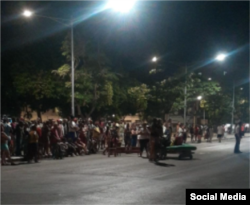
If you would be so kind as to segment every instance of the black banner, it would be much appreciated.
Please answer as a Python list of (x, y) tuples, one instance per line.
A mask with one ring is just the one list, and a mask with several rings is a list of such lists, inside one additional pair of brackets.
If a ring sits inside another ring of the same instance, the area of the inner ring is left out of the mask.
[[(218, 202), (222, 205), (224, 204), (226, 205), (231, 204), (235, 204), (239, 205), (244, 204), (250, 204), (250, 189), (186, 189), (186, 203), (187, 205), (191, 205), (200, 204), (198, 205), (209, 204)], [(230, 202), (232, 203), (227, 203)]]

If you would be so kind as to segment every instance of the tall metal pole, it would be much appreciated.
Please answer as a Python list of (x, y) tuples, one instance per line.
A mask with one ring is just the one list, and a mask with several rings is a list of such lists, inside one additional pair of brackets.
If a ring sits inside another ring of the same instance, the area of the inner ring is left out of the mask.
[(203, 113), (204, 125), (206, 124), (205, 121), (205, 107), (203, 110)]
[(71, 76), (72, 92), (71, 108), (71, 113), (74, 117), (75, 115), (75, 110), (74, 95), (74, 36), (73, 29), (74, 23), (72, 18), (71, 21)]
[(234, 117), (234, 111), (235, 97), (235, 82), (233, 82), (233, 91), (232, 106), (232, 114), (231, 125), (232, 129), (231, 130), (233, 134)]
[(186, 117), (187, 103), (187, 65), (185, 68), (185, 76), (186, 80), (185, 81), (184, 96), (184, 126), (186, 126)]

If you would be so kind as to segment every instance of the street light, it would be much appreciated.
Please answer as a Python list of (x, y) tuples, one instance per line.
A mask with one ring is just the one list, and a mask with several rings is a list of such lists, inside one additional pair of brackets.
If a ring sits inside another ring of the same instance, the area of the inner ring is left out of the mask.
[(211, 79), (213, 78), (208, 78), (209, 81), (213, 80)]
[(125, 13), (129, 12), (133, 7), (136, 1), (134, 0), (109, 0), (107, 4), (107, 8), (111, 8), (116, 11), (118, 12)]
[[(231, 113), (232, 117), (231, 122), (231, 126), (233, 129), (234, 119), (234, 108), (235, 104), (234, 106), (235, 102), (235, 82), (233, 82), (233, 90), (232, 105), (232, 115)], [(217, 61), (222, 61), (228, 56), (225, 54), (219, 54), (216, 58)], [(227, 72), (224, 71), (224, 76)]]
[(23, 16), (28, 17), (29, 17), (34, 13), (28, 10), (26, 10), (23, 12)]
[(224, 54), (220, 54), (216, 56), (218, 57), (214, 58), (219, 61), (224, 61), (224, 60), (227, 56)]
[[(72, 92), (71, 101), (71, 113), (74, 117), (75, 115), (75, 107), (74, 98), (75, 94), (74, 89), (74, 35), (73, 31), (74, 23), (75, 21), (72, 19), (62, 19), (48, 16), (34, 15), (40, 17), (45, 18), (56, 21), (58, 23), (62, 24), (71, 28), (71, 94)], [(29, 10), (25, 10), (23, 13), (24, 16), (26, 17), (30, 17), (34, 13)], [(66, 20), (69, 23), (65, 23)]]
[(241, 90), (243, 90), (242, 86), (240, 89)]
[(157, 60), (157, 57), (153, 57), (152, 60), (154, 62), (158, 61)]
[(201, 100), (202, 98), (202, 96), (198, 96), (197, 99), (197, 100)]

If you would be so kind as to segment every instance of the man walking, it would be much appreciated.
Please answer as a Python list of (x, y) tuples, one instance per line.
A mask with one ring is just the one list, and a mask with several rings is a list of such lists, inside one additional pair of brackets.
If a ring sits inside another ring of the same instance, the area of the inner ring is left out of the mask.
[(221, 141), (221, 137), (222, 138), (224, 133), (224, 129), (222, 125), (221, 125), (217, 127), (217, 136), (220, 144)]
[(235, 154), (242, 153), (239, 148), (240, 146), (241, 136), (242, 138), (241, 130), (242, 122), (239, 122), (235, 129), (235, 136), (236, 142), (235, 146), (234, 151)]

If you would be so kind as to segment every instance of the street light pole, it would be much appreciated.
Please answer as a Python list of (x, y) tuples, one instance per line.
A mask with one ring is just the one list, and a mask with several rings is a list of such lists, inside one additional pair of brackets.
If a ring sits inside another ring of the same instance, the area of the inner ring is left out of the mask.
[[(49, 16), (37, 15), (38, 14), (34, 15), (42, 18), (46, 18), (57, 22), (65, 26), (70, 26), (71, 28), (71, 37), (70, 35), (71, 41), (71, 88), (72, 86), (71, 95), (72, 98), (71, 103), (71, 113), (74, 117), (75, 113), (75, 109), (74, 96), (75, 96), (74, 91), (74, 56), (74, 34), (73, 30), (74, 24), (74, 20), (73, 18), (69, 19), (65, 19), (52, 17)], [(25, 10), (23, 13), (24, 16), (26, 17), (30, 17), (35, 14), (32, 13), (34, 12), (28, 11), (30, 10)], [(67, 23), (64, 22), (66, 21)]]
[(75, 110), (74, 95), (74, 31), (73, 33), (74, 22), (72, 18), (71, 19), (71, 24), (70, 22), (71, 28), (71, 80), (72, 86), (71, 84), (72, 90), (72, 94), (71, 98), (72, 96), (71, 103), (71, 112), (72, 116), (75, 116)]
[(205, 106), (203, 110), (203, 114), (204, 126), (206, 124), (205, 121)]
[(233, 130), (234, 118), (234, 111), (235, 97), (235, 82), (233, 82), (233, 91), (232, 106), (232, 112), (231, 127), (232, 127), (231, 131), (233, 134)]
[(187, 95), (186, 97), (187, 93), (187, 65), (185, 68), (185, 76), (186, 80), (185, 81), (184, 96), (184, 126), (186, 126), (186, 117), (187, 103)]

